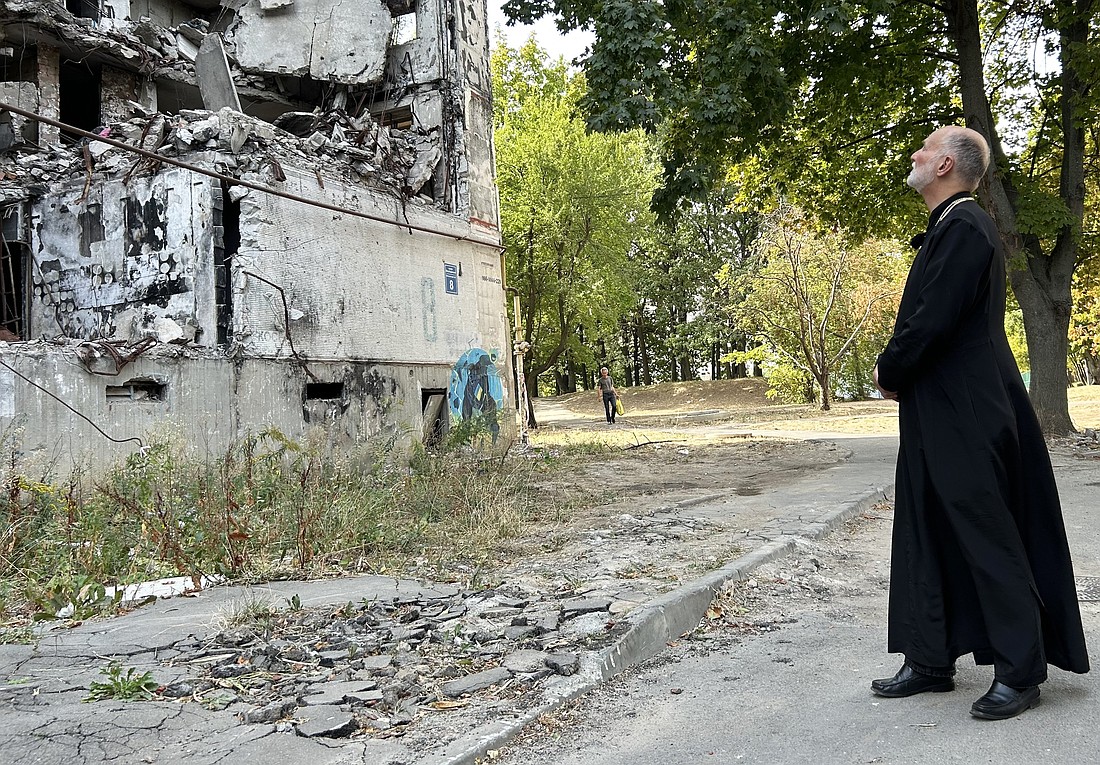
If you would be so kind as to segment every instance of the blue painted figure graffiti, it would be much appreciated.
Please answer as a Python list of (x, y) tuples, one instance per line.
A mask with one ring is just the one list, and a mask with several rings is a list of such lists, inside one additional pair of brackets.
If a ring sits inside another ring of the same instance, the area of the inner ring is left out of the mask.
[(495, 362), (496, 355), (475, 347), (464, 353), (454, 365), (450, 378), (448, 397), (449, 410), (452, 419), (467, 420), (473, 417), (482, 417), (495, 444), (500, 430), (498, 414), (503, 405), (504, 386)]

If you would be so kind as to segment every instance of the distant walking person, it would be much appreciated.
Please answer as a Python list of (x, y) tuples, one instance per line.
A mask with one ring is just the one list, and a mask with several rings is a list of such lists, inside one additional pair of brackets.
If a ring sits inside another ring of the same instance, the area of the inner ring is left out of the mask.
[(973, 653), (976, 664), (993, 666), (994, 681), (988, 692), (974, 702), (969, 713), (981, 719), (1007, 720), (1037, 705), (1049, 664), (1080, 674), (1090, 670), (1058, 493), (1046, 445), (1003, 328), (1006, 293), (1005, 259), (997, 228), (971, 195), (988, 168), (989, 148), (979, 132), (960, 127), (945, 127), (933, 132), (913, 155), (908, 184), (922, 195), (931, 213), (926, 232), (913, 239), (919, 249), (904, 288), (893, 334), (872, 372), (882, 395), (899, 403), (900, 447), (897, 463), (888, 627), (888, 650), (906, 657), (896, 676), (871, 682), (873, 693), (887, 698), (954, 690), (955, 659)]
[(607, 368), (603, 366), (600, 370), (600, 376), (598, 380), (598, 385), (605, 411), (605, 414), (608, 424), (614, 424), (616, 417), (616, 408), (617, 394)]

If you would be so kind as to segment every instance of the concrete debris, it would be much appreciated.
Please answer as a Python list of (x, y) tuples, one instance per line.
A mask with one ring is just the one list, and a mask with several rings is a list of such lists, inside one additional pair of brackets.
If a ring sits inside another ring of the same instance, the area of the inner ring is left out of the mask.
[(1089, 428), (1085, 428), (1080, 432), (1069, 438), (1070, 444), (1074, 454), (1079, 458), (1086, 459), (1100, 459), (1100, 430)]
[(170, 665), (186, 675), (164, 690), (170, 697), (221, 707), (245, 701), (250, 706), (237, 716), (247, 725), (292, 720), (300, 736), (342, 737), (361, 729), (400, 736), (406, 726), (436, 707), (437, 701), (487, 693), (506, 696), (524, 693), (549, 676), (576, 674), (583, 644), (560, 632), (530, 628), (515, 638), (510, 622), (530, 609), (532, 622), (548, 623), (544, 614), (561, 612), (561, 593), (520, 596), (515, 592), (428, 594), (400, 601), (347, 604), (338, 608), (303, 608), (276, 612), (255, 625), (238, 625), (181, 648), (183, 652)]
[[(298, 130), (308, 123), (311, 132), (304, 138), (226, 107), (218, 112), (188, 109), (171, 116), (138, 117), (106, 125), (110, 137), (164, 156), (185, 159), (196, 152), (207, 152), (216, 167), (240, 177), (255, 175), (261, 182), (277, 180), (270, 167), (274, 157), (311, 173), (337, 177), (342, 181), (386, 188), (396, 195), (413, 196), (425, 187), (443, 153), (437, 133), (412, 129), (398, 130), (379, 125), (368, 116), (355, 119), (342, 112), (303, 115), (298, 113), (283, 123)], [(42, 150), (26, 149), (0, 157), (0, 186), (13, 190), (42, 188), (86, 176), (88, 171), (81, 150), (56, 147)], [(93, 172), (115, 177), (156, 168), (157, 162), (88, 138), (80, 146), (87, 145), (91, 153)]]
[(517, 674), (532, 674), (546, 669), (549, 655), (544, 651), (520, 650), (511, 654), (504, 659), (503, 666), (511, 672)]
[(562, 604), (562, 610), (563, 614), (566, 618), (594, 612), (608, 611), (611, 604), (611, 600), (604, 598), (582, 598), (568, 601)]
[[(25, 451), (44, 454), (57, 448), (61, 474), (81, 465), (105, 467), (141, 441), (135, 434), (98, 449), (83, 435), (152, 432), (168, 421), (182, 423), (185, 440), (220, 452), (243, 434), (273, 428), (297, 440), (318, 427), (330, 432), (333, 448), (351, 447), (396, 430), (424, 432), (422, 390), (445, 391), (455, 363), (475, 349), (493, 361), (486, 374), (510, 376), (499, 350), (508, 344), (496, 189), (493, 174), (489, 49), (484, 4), (445, 0), (190, 0), (6, 1), (0, 4), (0, 52), (5, 54), (7, 82), (0, 82), (0, 206), (9, 279), (28, 286), (2, 305), (0, 348), (26, 378), (50, 379), (62, 405), (39, 407), (34, 385), (5, 386), (0, 401), (0, 432), (17, 416), (27, 420)], [(105, 379), (120, 368), (108, 348), (86, 348), (72, 364), (72, 341), (131, 346), (147, 338), (188, 353), (147, 355), (137, 365), (138, 387)], [(415, 12), (415, 36), (396, 38), (394, 18)], [(466, 272), (460, 292), (441, 271), (440, 258)], [(139, 390), (154, 395), (157, 406), (130, 406)], [(401, 625), (406, 639), (417, 639), (429, 629), (424, 625)], [(203, 392), (217, 389), (228, 398), (208, 407)], [(52, 343), (57, 353), (40, 355), (35, 342)], [(395, 383), (385, 392), (371, 380), (383, 376)], [(504, 393), (493, 411), (505, 411)]]
[(303, 712), (301, 721), (297, 725), (296, 729), (298, 734), (305, 737), (316, 737), (339, 738), (352, 733), (358, 726), (354, 714), (335, 706), (315, 706)]
[[(212, 148), (239, 154), (248, 137), (257, 138), (252, 148), (292, 160), (309, 159), (308, 167), (407, 196), (416, 196), (436, 171), (445, 154), (440, 135), (440, 96), (413, 90), (412, 102), (422, 105), (423, 114), (407, 128), (378, 126), (360, 89), (377, 86), (382, 75), (379, 63), (388, 52), (390, 11), (383, 2), (374, 0), (369, 11), (378, 22), (363, 17), (364, 9), (355, 6), (356, 18), (329, 32), (351, 35), (365, 49), (343, 46), (343, 56), (330, 54), (323, 80), (330, 82), (313, 112), (293, 109), (305, 92), (312, 93), (322, 83), (296, 79), (291, 74), (325, 59), (319, 50), (301, 52), (303, 65), (265, 60), (286, 46), (273, 44), (275, 29), (293, 21), (303, 4), (302, 19), (316, 15), (330, 26), (339, 23), (325, 2), (295, 3), (277, 0), (240, 10), (223, 33), (213, 33), (209, 20), (197, 17), (167, 28), (144, 16), (137, 21), (107, 17), (92, 25), (51, 3), (17, 0), (0, 11), (0, 25), (30, 25), (78, 50), (84, 49), (114, 63), (119, 93), (104, 88), (106, 126), (112, 137), (171, 157)], [(86, 172), (80, 145), (65, 149), (55, 129), (38, 129), (21, 116), (0, 117), (0, 153), (14, 148), (29, 155), (0, 161), (3, 183), (47, 185)], [(304, 145), (284, 135), (248, 136), (249, 126), (239, 124), (227, 133), (189, 124), (227, 108), (240, 115), (242, 93), (292, 135), (308, 139)], [(143, 164), (133, 155), (92, 141), (89, 146), (97, 173), (131, 173)], [(0, 82), (0, 101), (35, 112), (47, 94), (34, 82)], [(182, 104), (176, 110), (168, 100), (157, 114), (157, 96), (133, 99), (134, 91), (187, 94), (195, 89), (209, 112), (201, 118)], [(251, 66), (240, 63), (238, 46), (264, 49)], [(150, 120), (165, 120), (171, 133), (166, 137), (153, 130)], [(337, 49), (339, 40), (317, 38), (311, 46)], [(254, 171), (263, 164), (258, 158), (236, 169), (239, 173)], [(354, 56), (369, 56), (371, 63), (348, 59), (350, 50), (361, 50)], [(146, 163), (142, 171), (156, 171), (155, 163)], [(383, 113), (398, 107), (385, 103)], [(356, 113), (345, 110), (354, 103)]]

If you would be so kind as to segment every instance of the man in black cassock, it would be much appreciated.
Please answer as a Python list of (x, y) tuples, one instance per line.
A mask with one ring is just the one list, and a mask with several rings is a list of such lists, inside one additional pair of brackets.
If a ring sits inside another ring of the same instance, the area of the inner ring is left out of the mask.
[(954, 690), (954, 660), (972, 652), (977, 664), (993, 664), (994, 681), (988, 692), (972, 704), (971, 714), (981, 719), (1008, 719), (1036, 706), (1049, 664), (1080, 674), (1089, 669), (1067, 540), (1049, 454), (1004, 332), (1006, 277), (1002, 245), (995, 224), (971, 196), (989, 165), (989, 146), (978, 132), (960, 127), (945, 127), (934, 132), (912, 156), (913, 168), (907, 182), (922, 195), (931, 212), (927, 231), (913, 240), (919, 250), (907, 278), (892, 337), (877, 362), (873, 377), (882, 395), (899, 402), (900, 446), (897, 464), (887, 650), (905, 655), (905, 663), (893, 678), (872, 681), (872, 692), (888, 698)]

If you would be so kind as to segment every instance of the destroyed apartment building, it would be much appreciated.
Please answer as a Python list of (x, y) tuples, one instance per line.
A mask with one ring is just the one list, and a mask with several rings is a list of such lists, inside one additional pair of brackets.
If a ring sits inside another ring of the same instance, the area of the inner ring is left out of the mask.
[(274, 427), (295, 438), (320, 425), (334, 443), (348, 445), (381, 436), (408, 441), (437, 435), (450, 419), (482, 416), (496, 437), (509, 385), (508, 335), (493, 158), (485, 0), (3, 0), (0, 4), (0, 207), (3, 239), (0, 267), (0, 434), (24, 453), (37, 453), (59, 465), (98, 465), (134, 450), (136, 439), (167, 426), (201, 449), (217, 452), (246, 434)]

